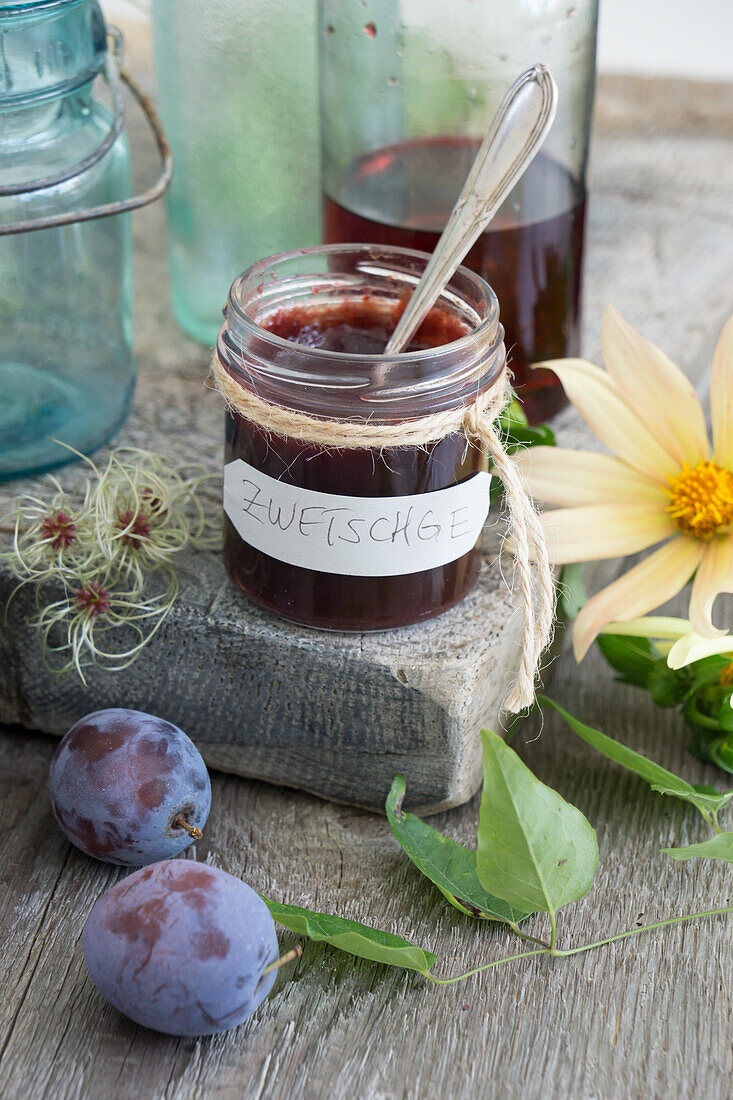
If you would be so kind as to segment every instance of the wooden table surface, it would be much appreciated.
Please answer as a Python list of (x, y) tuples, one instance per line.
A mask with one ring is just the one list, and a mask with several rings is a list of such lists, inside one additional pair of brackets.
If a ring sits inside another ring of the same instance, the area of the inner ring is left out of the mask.
[[(199, 1040), (167, 1038), (137, 1027), (103, 1002), (87, 976), (78, 942), (82, 925), (95, 900), (125, 873), (85, 857), (68, 844), (53, 822), (45, 782), (55, 739), (9, 728), (0, 734), (0, 1093), (6, 1100), (107, 1100), (365, 1097), (668, 1097), (728, 1097), (733, 1073), (732, 1013), (733, 920), (720, 918), (664, 930), (568, 960), (529, 959), (443, 989), (411, 973), (388, 969), (307, 942), (302, 958), (281, 972), (273, 993), (248, 1022), (227, 1035)], [(731, 304), (733, 162), (730, 127), (731, 89), (613, 80), (602, 90), (593, 164), (594, 192), (590, 208), (586, 354), (597, 354), (600, 312), (609, 298), (688, 370), (699, 376)], [(403, 856), (382, 818), (272, 786), (214, 773), (212, 816), (195, 858), (207, 858), (274, 897), (349, 916), (402, 933), (438, 955), (437, 971), (448, 976), (509, 952), (515, 944), (501, 928), (478, 924), (452, 910)], [(594, 889), (586, 899), (561, 915), (560, 943), (567, 947), (671, 915), (733, 903), (733, 871), (723, 862), (673, 863), (659, 848), (692, 842), (705, 832), (695, 814), (594, 754), (548, 713), (541, 731), (536, 720), (523, 725), (514, 742), (530, 769), (583, 811), (598, 831), (601, 859)], [(724, 785), (724, 776), (687, 755), (684, 725), (637, 690), (617, 685), (595, 652), (578, 668), (568, 653), (557, 660), (550, 693), (573, 712), (694, 781)], [(199, 390), (206, 353), (174, 334), (157, 266), (144, 262), (138, 266), (140, 407), (158, 399), (159, 417), (170, 415), (156, 389), (156, 370), (179, 355), (191, 403)], [(477, 800), (431, 820), (444, 833), (471, 845), (475, 839)], [(139, 257), (160, 234), (161, 210), (148, 210), (135, 218)], [(133, 68), (144, 68), (146, 43), (133, 48)], [(124, 438), (141, 440), (140, 419), (132, 419)], [(296, 940), (284, 932), (284, 948)]]

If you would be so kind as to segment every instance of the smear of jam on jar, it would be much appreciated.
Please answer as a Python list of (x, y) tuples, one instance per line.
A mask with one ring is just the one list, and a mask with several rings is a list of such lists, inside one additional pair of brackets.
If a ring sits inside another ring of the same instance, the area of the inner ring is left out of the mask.
[[(415, 623), (438, 615), (463, 599), (476, 583), (480, 565), (480, 545), (450, 564), (410, 574), (384, 577), (365, 577), (326, 573), (278, 561), (245, 543), (226, 516), (224, 558), (229, 574), (253, 602), (285, 618), (312, 627), (349, 631), (380, 630)], [(239, 459), (279, 481), (317, 492), (377, 498), (417, 494), (450, 487), (487, 468), (479, 449), (467, 446), (463, 437), (454, 434), (426, 447), (325, 451), (319, 446), (266, 433), (234, 412), (227, 412), (226, 463)], [(264, 327), (276, 335), (300, 345), (348, 354), (382, 354), (403, 307), (367, 297), (319, 306), (297, 307), (277, 311), (264, 321)], [(408, 350), (424, 350), (455, 341), (469, 330), (456, 316), (436, 307), (423, 322)]]

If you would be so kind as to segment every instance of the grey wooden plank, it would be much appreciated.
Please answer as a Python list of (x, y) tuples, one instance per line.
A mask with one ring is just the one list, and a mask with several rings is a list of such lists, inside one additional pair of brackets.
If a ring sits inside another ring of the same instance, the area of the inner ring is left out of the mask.
[[(723, 920), (675, 929), (565, 962), (527, 960), (455, 987), (435, 990), (414, 976), (391, 972), (311, 944), (252, 1020), (226, 1038), (180, 1042), (140, 1031), (101, 1002), (85, 975), (76, 940), (93, 899), (120, 874), (67, 849), (55, 834), (49, 808), (39, 792), (29, 814), (19, 798), (1, 842), (7, 887), (23, 894), (23, 916), (7, 936), (4, 956), (35, 953), (33, 979), (13, 1007), (13, 1025), (0, 1066), (4, 1095), (65, 1097), (408, 1096), (593, 1096), (666, 1095), (674, 1087), (680, 1095), (726, 1096), (733, 1058), (726, 1027), (730, 1014), (731, 929)], [(403, 859), (384, 822), (375, 816), (219, 774), (214, 781), (214, 814), (199, 852), (273, 895), (397, 929), (440, 955), (442, 972), (452, 973), (512, 950), (509, 936), (456, 915)], [(600, 759), (547, 716), (541, 738), (531, 726), (523, 728), (517, 747), (531, 768), (584, 811), (598, 830), (602, 861), (594, 893), (563, 919), (562, 941), (568, 945), (664, 916), (731, 901), (730, 870), (722, 865), (675, 865), (658, 851), (665, 844), (690, 842), (703, 832), (692, 813), (649, 792), (643, 784)], [(698, 782), (716, 781), (717, 774), (685, 755), (681, 724), (632, 689), (620, 688), (595, 657), (580, 679), (567, 656), (560, 662), (553, 695), (589, 720), (605, 724), (613, 711), (613, 733)], [(0, 800), (11, 805), (15, 785), (40, 784), (53, 746), (47, 738), (29, 739), (6, 733)], [(475, 832), (476, 801), (435, 821), (448, 834), (470, 844)], [(50, 879), (31, 893), (46, 915), (29, 927), (27, 879), (45, 871)], [(35, 847), (38, 835), (47, 835), (45, 850)], [(16, 846), (24, 858), (6, 858)]]
[[(381, 809), (398, 761), (411, 761), (415, 774), (413, 804), (428, 813), (468, 800), (480, 785), (480, 751), (476, 732), (482, 724), (496, 724), (501, 701), (519, 660), (521, 628), (499, 570), (488, 555), (479, 585), (461, 606), (428, 623), (371, 637), (302, 630), (273, 618), (247, 602), (228, 582), (219, 555), (190, 553), (179, 570), (181, 589), (175, 609), (135, 664), (122, 672), (88, 671), (86, 687), (75, 674), (60, 678), (43, 666), (36, 630), (31, 626), (37, 592), (29, 585), (10, 602), (6, 630), (0, 640), (0, 720), (60, 735), (85, 712), (121, 703), (145, 711), (154, 711), (187, 730), (211, 766), (296, 787), (352, 804)], [(0, 603), (6, 604), (17, 582), (0, 568)], [(50, 603), (62, 594), (49, 586), (40, 597)]]

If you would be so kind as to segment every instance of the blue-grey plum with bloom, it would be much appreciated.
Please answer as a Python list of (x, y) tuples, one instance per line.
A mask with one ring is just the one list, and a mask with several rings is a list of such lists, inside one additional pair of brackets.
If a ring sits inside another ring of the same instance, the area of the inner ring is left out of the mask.
[(90, 856), (119, 865), (140, 866), (175, 856), (200, 836), (210, 810), (211, 786), (205, 763), (192, 741), (174, 724), (140, 711), (116, 708), (94, 712), (79, 720), (62, 738), (51, 764), (49, 783), (52, 806), (58, 823), (71, 842)]
[(190, 860), (179, 859), (161, 862), (138, 870), (106, 892), (93, 907), (82, 932), (82, 947), (87, 967), (97, 989), (117, 1009), (137, 1023), (155, 1030), (178, 1036), (206, 1035), (230, 1029), (248, 1018), (270, 991), (276, 978), (274, 970), (265, 973), (267, 967), (278, 960), (278, 946), (273, 919), (261, 898), (245, 883), (220, 869)]

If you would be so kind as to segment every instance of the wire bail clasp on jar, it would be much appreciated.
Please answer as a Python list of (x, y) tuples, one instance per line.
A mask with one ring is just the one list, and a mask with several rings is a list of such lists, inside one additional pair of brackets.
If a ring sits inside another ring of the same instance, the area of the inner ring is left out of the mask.
[(72, 167), (56, 175), (10, 185), (0, 185), (0, 197), (24, 195), (52, 187), (77, 177), (101, 161), (123, 130), (125, 113), (122, 85), (124, 84), (140, 107), (151, 128), (161, 160), (161, 172), (154, 185), (142, 193), (123, 200), (103, 204), (84, 210), (67, 212), (0, 225), (0, 236), (58, 227), (129, 212), (154, 202), (164, 194), (170, 183), (173, 171), (173, 160), (171, 151), (160, 120), (150, 99), (142, 91), (137, 83), (121, 66), (124, 44), (122, 33), (116, 28), (108, 26), (107, 33), (112, 45), (106, 56), (103, 77), (111, 96), (114, 114), (109, 130), (95, 150)]

